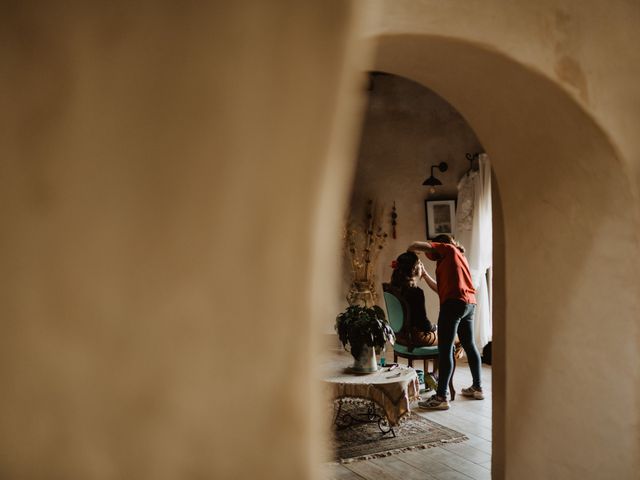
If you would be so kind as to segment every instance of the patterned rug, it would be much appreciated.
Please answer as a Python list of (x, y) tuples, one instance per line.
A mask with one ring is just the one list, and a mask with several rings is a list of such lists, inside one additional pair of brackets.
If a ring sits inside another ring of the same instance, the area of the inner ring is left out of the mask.
[(335, 460), (341, 463), (347, 463), (355, 461), (387, 456), (412, 450), (429, 448), (446, 443), (457, 443), (469, 439), (463, 434), (448, 428), (415, 413), (412, 413), (405, 417), (399, 426), (394, 427), (395, 438), (389, 433), (383, 436), (376, 423), (367, 423), (356, 425), (340, 430), (334, 430), (334, 442)]

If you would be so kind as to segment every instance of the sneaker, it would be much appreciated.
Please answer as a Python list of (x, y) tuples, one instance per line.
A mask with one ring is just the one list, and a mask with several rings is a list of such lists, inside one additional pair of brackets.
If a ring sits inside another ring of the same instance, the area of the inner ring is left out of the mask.
[(418, 406), (423, 409), (434, 410), (446, 410), (450, 408), (449, 402), (446, 399), (442, 400), (437, 397), (437, 395), (433, 395), (427, 400), (418, 402)]
[(460, 393), (464, 396), (473, 398), (477, 400), (482, 400), (484, 399), (484, 395), (482, 391), (483, 390), (479, 390), (472, 386), (472, 387), (467, 388), (463, 388)]

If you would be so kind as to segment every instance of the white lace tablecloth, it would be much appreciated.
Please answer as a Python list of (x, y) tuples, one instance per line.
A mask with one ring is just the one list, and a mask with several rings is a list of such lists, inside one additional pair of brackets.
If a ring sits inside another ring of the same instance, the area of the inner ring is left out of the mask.
[(388, 366), (381, 368), (378, 372), (367, 374), (358, 374), (350, 373), (348, 369), (343, 369), (324, 378), (325, 383), (331, 390), (332, 399), (340, 400), (371, 400), (383, 410), (391, 426), (398, 425), (401, 419), (410, 412), (410, 402), (419, 399), (419, 382), (415, 369), (408, 367), (400, 366), (390, 371)]

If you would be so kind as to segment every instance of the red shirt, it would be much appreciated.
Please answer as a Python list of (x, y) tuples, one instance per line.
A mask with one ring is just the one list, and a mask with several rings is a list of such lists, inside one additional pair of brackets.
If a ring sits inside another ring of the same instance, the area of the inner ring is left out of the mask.
[(436, 274), (436, 280), (440, 304), (442, 304), (447, 300), (460, 300), (466, 303), (475, 304), (476, 302), (475, 293), (467, 260), (463, 254), (455, 246), (448, 244), (431, 242), (436, 253), (427, 252), (426, 256), (433, 261), (437, 261)]

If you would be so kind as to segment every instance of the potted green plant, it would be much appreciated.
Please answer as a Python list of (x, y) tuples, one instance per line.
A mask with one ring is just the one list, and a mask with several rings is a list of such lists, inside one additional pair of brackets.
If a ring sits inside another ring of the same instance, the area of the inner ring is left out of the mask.
[(339, 314), (336, 318), (335, 328), (344, 347), (350, 346), (350, 352), (354, 358), (353, 370), (359, 372), (377, 372), (377, 363), (375, 353), (376, 348), (383, 349), (387, 341), (394, 343), (395, 337), (393, 330), (387, 321), (383, 310), (378, 306), (369, 307), (357, 305), (352, 305), (347, 307), (345, 311)]

